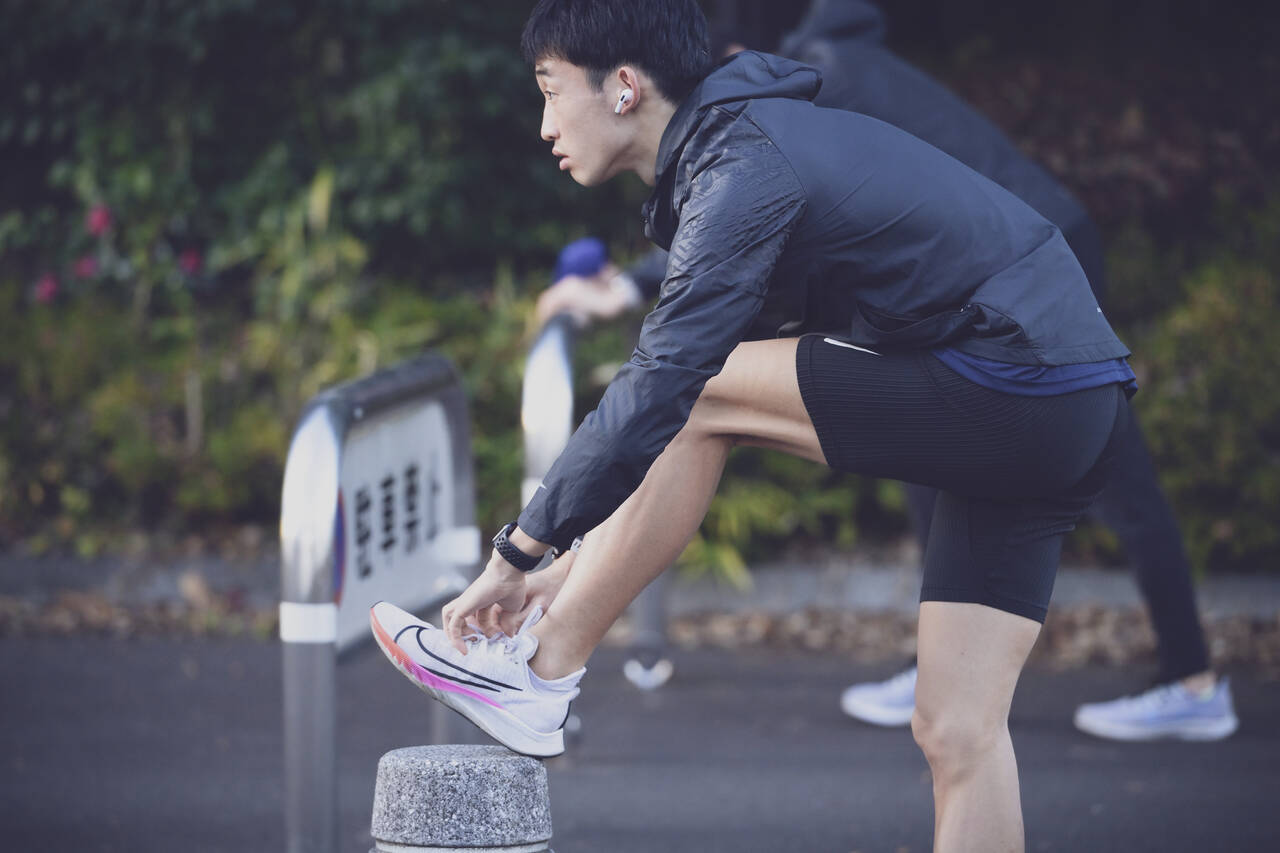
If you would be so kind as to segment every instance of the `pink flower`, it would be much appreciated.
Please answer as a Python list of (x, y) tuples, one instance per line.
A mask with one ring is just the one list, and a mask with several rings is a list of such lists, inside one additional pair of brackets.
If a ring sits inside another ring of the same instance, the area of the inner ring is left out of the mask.
[(76, 276), (82, 278), (91, 278), (97, 275), (98, 271), (98, 261), (93, 255), (86, 255), (77, 260), (73, 268)]
[(112, 217), (109, 208), (101, 203), (90, 208), (86, 218), (86, 227), (91, 236), (100, 236), (110, 229), (112, 224)]
[(194, 249), (187, 249), (180, 253), (178, 260), (178, 265), (183, 272), (189, 275), (193, 275), (199, 272), (202, 268), (203, 260), (200, 252)]
[(59, 289), (59, 285), (57, 280), (51, 273), (46, 273), (37, 282), (34, 289), (34, 296), (37, 302), (43, 304), (47, 304), (53, 301), (57, 294)]

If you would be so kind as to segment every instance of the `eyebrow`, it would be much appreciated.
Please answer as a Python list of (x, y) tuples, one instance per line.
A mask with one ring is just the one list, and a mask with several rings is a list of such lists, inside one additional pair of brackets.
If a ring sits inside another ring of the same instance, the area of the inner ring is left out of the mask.
[(542, 77), (551, 77), (551, 72), (541, 67), (535, 68), (535, 76)]

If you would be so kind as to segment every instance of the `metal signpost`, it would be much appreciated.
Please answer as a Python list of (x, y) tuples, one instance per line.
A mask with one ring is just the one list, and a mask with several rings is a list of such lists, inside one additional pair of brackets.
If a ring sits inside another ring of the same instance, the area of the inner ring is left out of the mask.
[[(548, 471), (568, 442), (574, 427), (573, 369), (574, 324), (569, 314), (558, 314), (543, 327), (530, 350), (526, 364), (522, 393), (522, 424), (524, 436), (525, 460), (522, 500), (526, 505)], [(652, 582), (632, 604), (632, 613), (636, 628), (631, 653), (624, 666), (624, 675), (640, 689), (655, 689), (668, 681), (675, 668), (665, 654), (666, 613), (665, 600), (667, 577), (665, 572)]]
[(522, 504), (528, 504), (544, 477), (567, 444), (574, 428), (574, 405), (572, 360), (575, 330), (569, 314), (558, 314), (544, 325), (529, 352), (526, 362), (522, 390), (521, 420), (524, 442), (524, 478), (522, 482)]
[(438, 607), (467, 588), (480, 558), (467, 404), (458, 376), (448, 359), (429, 353), (365, 378), (327, 390), (307, 404), (294, 434), (285, 469), (281, 517), (282, 577), (280, 632), (283, 649), (286, 835), (289, 853), (334, 853), (337, 837), (336, 720), (336, 654), (370, 637), (367, 611), (381, 599), (412, 611)]

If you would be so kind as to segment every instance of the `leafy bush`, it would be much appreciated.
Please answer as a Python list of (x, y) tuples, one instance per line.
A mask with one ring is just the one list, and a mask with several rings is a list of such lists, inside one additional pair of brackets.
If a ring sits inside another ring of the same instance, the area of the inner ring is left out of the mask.
[(1280, 363), (1280, 255), (1280, 204), (1274, 204), (1236, 232), (1236, 252), (1199, 268), (1187, 282), (1188, 300), (1169, 313), (1142, 348), (1143, 391), (1136, 399), (1165, 484), (1179, 514), (1194, 563), (1206, 569), (1258, 569), (1280, 561), (1280, 531), (1275, 523), (1280, 511), (1280, 379), (1275, 366)]
[[(521, 461), (517, 406), (533, 296), (559, 246), (589, 229), (617, 248), (634, 249), (636, 182), (585, 191), (558, 174), (538, 137), (539, 98), (515, 47), (529, 2), (453, 3), (406, 0), (109, 0), (1, 0), (0, 78), (0, 156), (7, 167), (0, 185), (0, 542), (101, 550), (123, 529), (181, 534), (276, 521), (286, 444), (302, 404), (320, 389), (432, 347), (460, 366), (470, 395), (482, 526), (489, 530), (518, 512)], [(1145, 380), (1138, 402), (1196, 558), (1210, 568), (1275, 566), (1277, 513), (1275, 344), (1280, 204), (1243, 225), (1239, 215), (1205, 228), (1205, 199), (1238, 197), (1252, 204), (1268, 189), (1263, 168), (1277, 135), (1259, 132), (1276, 111), (1220, 109), (1235, 125), (1154, 110), (1170, 87), (1159, 79), (1130, 99), (1105, 73), (1075, 86), (1072, 69), (1017, 60), (1014, 74), (998, 59), (967, 65), (960, 85), (1082, 193), (1112, 232), (1113, 316), (1125, 322)], [(842, 544), (906, 531), (899, 486), (846, 477), (776, 454), (738, 451), (685, 564), (742, 581), (745, 564), (807, 542)], [(633, 328), (602, 329), (580, 343), (579, 411), (586, 411), (600, 387), (597, 365), (626, 358)], [(1232, 86), (1226, 77), (1178, 106), (1204, 104)], [(1077, 100), (1055, 101), (1048, 93), (1075, 92)]]
[[(605, 235), (633, 217), (634, 186), (587, 194), (559, 176), (538, 133), (540, 98), (516, 47), (527, 3), (453, 4), (391, 0), (264, 3), (259, 0), (127, 1), (94, 3), (6, 1), (0, 75), (20, 85), (0, 87), (0, 156), (10, 165), (0, 188), (0, 485), (0, 539), (100, 544), (94, 525), (197, 529), (211, 523), (269, 523), (278, 505), (279, 471), (291, 425), (301, 404), (317, 390), (433, 344), (456, 350), (478, 390), (478, 417), (495, 417), (483, 395), (496, 383), (513, 388), (525, 305), (516, 294), (511, 271), (542, 267), (584, 221)], [(477, 452), (505, 472), (513, 451), (492, 449), (481, 426)], [(508, 283), (494, 296), (493, 281), (503, 269)]]

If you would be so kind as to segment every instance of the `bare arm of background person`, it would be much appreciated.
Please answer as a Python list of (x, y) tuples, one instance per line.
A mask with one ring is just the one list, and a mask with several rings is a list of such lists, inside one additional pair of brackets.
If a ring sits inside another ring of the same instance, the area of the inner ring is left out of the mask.
[(569, 313), (580, 327), (596, 321), (612, 319), (641, 306), (641, 298), (638, 290), (616, 266), (610, 264), (593, 277), (570, 275), (564, 277), (543, 292), (538, 299), (535, 313), (541, 326), (558, 313)]

